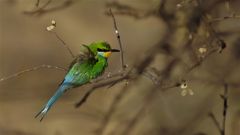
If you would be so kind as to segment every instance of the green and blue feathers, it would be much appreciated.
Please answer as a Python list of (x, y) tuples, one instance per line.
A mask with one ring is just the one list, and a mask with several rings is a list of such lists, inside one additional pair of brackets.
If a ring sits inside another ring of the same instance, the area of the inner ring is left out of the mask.
[(75, 88), (85, 84), (96, 78), (101, 75), (104, 71), (108, 64), (107, 60), (111, 53), (114, 52), (119, 52), (119, 50), (115, 49), (111, 49), (110, 45), (106, 42), (96, 42), (89, 45), (90, 46), (84, 45), (83, 46), (88, 50), (83, 54), (85, 55), (78, 55), (69, 66), (69, 69), (64, 79), (55, 93), (48, 101), (41, 111), (34, 117), (38, 117), (40, 114), (41, 116), (40, 122), (41, 121), (53, 105), (61, 95), (69, 89)]

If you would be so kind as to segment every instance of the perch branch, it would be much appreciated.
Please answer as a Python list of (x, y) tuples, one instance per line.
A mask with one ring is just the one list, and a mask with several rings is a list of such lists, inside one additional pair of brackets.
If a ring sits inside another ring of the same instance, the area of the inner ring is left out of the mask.
[(107, 86), (115, 82), (119, 82), (128, 78), (128, 74), (127, 75), (124, 71), (117, 73), (113, 74), (110, 76), (106, 76), (100, 77), (90, 82), (94, 84), (93, 85), (84, 95), (75, 105), (76, 109), (77, 108), (83, 105), (83, 103), (85, 103), (89, 97), (93, 92), (99, 88)]

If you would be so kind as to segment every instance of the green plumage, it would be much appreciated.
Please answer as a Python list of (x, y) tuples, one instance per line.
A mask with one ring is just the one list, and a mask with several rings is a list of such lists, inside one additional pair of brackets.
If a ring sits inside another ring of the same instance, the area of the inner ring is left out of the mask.
[(97, 57), (99, 58), (95, 59), (92, 58), (84, 60), (77, 58), (76, 62), (70, 67), (68, 73), (66, 77), (73, 77), (73, 80), (71, 80), (70, 83), (73, 83), (73, 86), (77, 87), (78, 86), (86, 83), (102, 74), (104, 70), (107, 66), (107, 59), (103, 57)]
[(94, 43), (93, 43), (88, 46), (86, 45), (82, 45), (85, 47), (86, 51), (82, 54), (77, 56), (70, 65), (67, 73), (64, 79), (56, 92), (49, 100), (42, 110), (36, 115), (36, 117), (41, 114), (42, 114), (42, 116), (41, 120), (42, 120), (54, 103), (61, 95), (69, 89), (80, 86), (87, 83), (93, 79), (94, 79), (101, 75), (104, 71), (108, 64), (107, 61), (108, 56), (113, 52), (117, 52), (120, 50), (112, 49), (111, 49), (110, 45), (106, 42), (96, 42)]

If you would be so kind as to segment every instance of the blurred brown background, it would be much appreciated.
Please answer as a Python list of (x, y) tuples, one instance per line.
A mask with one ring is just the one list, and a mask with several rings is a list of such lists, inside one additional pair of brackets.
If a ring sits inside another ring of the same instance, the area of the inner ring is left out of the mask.
[[(56, 30), (60, 37), (68, 44), (75, 54), (80, 53), (80, 44), (88, 44), (95, 41), (104, 40), (109, 42), (114, 48), (118, 48), (118, 44), (115, 35), (111, 18), (104, 13), (108, 10), (106, 4), (113, 1), (107, 0), (76, 0), (66, 7), (39, 15), (34, 14), (32, 15), (24, 14), (23, 11), (31, 11), (35, 9), (36, 0), (0, 0), (0, 78), (10, 75), (16, 72), (42, 64), (46, 64), (67, 67), (72, 59), (68, 52), (54, 36), (54, 35), (46, 31), (46, 27), (51, 24), (51, 20), (55, 20), (57, 24)], [(194, 92), (194, 96), (181, 96), (181, 89), (177, 88), (171, 89), (165, 92), (160, 92), (154, 102), (148, 106), (141, 117), (144, 117), (138, 123), (130, 134), (133, 135), (178, 134), (189, 135), (217, 135), (220, 133), (213, 122), (208, 116), (208, 112), (213, 112), (217, 118), (218, 121), (222, 122), (222, 113), (223, 101), (219, 98), (219, 94), (223, 93), (223, 85), (219, 84), (222, 80), (229, 83), (229, 94), (228, 98), (229, 104), (228, 112), (226, 120), (226, 127), (227, 135), (240, 135), (240, 96), (239, 85), (240, 31), (240, 20), (236, 19), (228, 19), (214, 24), (217, 31), (222, 34), (221, 37), (227, 44), (227, 48), (221, 53), (214, 54), (206, 59), (203, 64), (192, 72), (187, 79), (189, 86)], [(42, 69), (37, 71), (27, 73), (23, 75), (0, 83), (0, 135), (93, 135), (99, 126), (116, 94), (122, 90), (124, 82), (120, 82), (111, 88), (101, 88), (91, 95), (87, 102), (79, 108), (74, 108), (74, 104), (80, 99), (87, 90), (88, 86), (80, 87), (66, 93), (55, 105), (48, 114), (41, 124), (34, 116), (41, 108), (55, 91), (66, 73), (52, 69)], [(146, 51), (159, 41), (166, 30), (166, 24), (160, 19), (153, 16), (141, 19), (136, 19), (127, 15), (116, 15), (117, 21), (125, 51), (125, 58), (127, 64), (132, 67), (137, 60), (146, 53)], [(133, 83), (129, 80), (130, 88), (128, 93), (118, 108), (117, 112), (113, 117), (107, 128), (106, 134), (112, 135), (122, 131), (129, 120), (136, 112), (144, 102), (144, 97), (153, 84), (148, 78), (141, 76)], [(156, 8), (161, 1), (157, 0), (119, 0), (118, 2), (126, 5), (130, 5), (140, 11), (148, 11)], [(109, 60), (109, 66), (106, 72), (114, 72), (120, 69), (119, 54), (113, 54)], [(225, 2), (212, 7), (216, 9), (210, 13), (215, 17), (219, 17), (228, 15), (225, 8)], [(160, 69), (165, 66), (169, 56), (159, 55), (155, 59), (152, 65)], [(179, 35), (176, 36), (175, 49), (181, 48), (180, 43), (185, 33), (181, 31), (183, 27), (179, 25)], [(239, 11), (240, 1), (236, 0), (230, 0), (231, 7), (237, 14)], [(66, 0), (52, 0), (47, 8), (59, 6)], [(166, 6), (170, 10), (176, 7), (180, 0), (170, 0)], [(195, 50), (200, 46), (205, 44), (203, 40), (198, 39), (192, 45)], [(182, 69), (177, 67), (173, 76), (176, 81), (182, 73)], [(185, 62), (188, 63), (189, 56), (180, 54), (184, 52), (179, 51), (178, 53)], [(49, 0), (40, 0), (40, 7)], [(207, 6), (212, 2), (207, 2), (203, 0), (202, 2)], [(175, 11), (178, 12), (181, 17), (181, 11)]]

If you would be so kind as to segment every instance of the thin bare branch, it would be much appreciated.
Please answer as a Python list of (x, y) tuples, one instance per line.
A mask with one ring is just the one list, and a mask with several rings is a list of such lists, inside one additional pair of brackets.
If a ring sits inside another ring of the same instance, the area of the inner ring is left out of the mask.
[[(122, 15), (129, 16), (136, 19), (142, 19), (156, 15), (154, 11), (143, 11), (139, 10), (127, 5), (122, 4), (116, 1), (112, 1), (114, 2), (110, 2), (106, 4), (106, 7), (109, 8), (116, 9), (116, 11), (112, 12), (117, 15)], [(106, 12), (106, 15), (111, 15), (111, 13), (110, 12)]]
[(98, 78), (91, 81), (90, 84), (92, 84), (92, 86), (84, 95), (75, 105), (76, 108), (80, 107), (82, 104), (86, 102), (88, 98), (93, 92), (99, 88), (107, 86), (113, 83), (114, 82), (119, 82), (123, 80), (128, 78), (128, 75), (126, 71), (120, 71), (122, 72), (118, 72), (113, 74), (108, 74), (107, 76), (103, 76)]
[(209, 114), (209, 116), (212, 120), (214, 123), (214, 124), (217, 128), (220, 134), (222, 133), (222, 130), (220, 124), (217, 120), (215, 116), (211, 111)]
[(126, 66), (124, 62), (124, 53), (121, 40), (120, 34), (118, 29), (116, 20), (114, 14), (113, 15), (112, 11), (110, 7), (109, 11), (113, 20), (114, 30), (115, 28), (115, 33), (117, 37), (118, 42), (120, 49), (121, 54), (120, 57), (122, 68), (123, 71), (126, 67)]
[(34, 71), (45, 68), (50, 69), (54, 69), (63, 71), (67, 71), (67, 69), (61, 67), (49, 65), (44, 64), (42, 65), (36, 66), (32, 68), (26, 69), (11, 75), (6, 77), (1, 78), (0, 81), (0, 82), (8, 80), (21, 75), (28, 72)]
[(209, 22), (211, 23), (218, 22), (230, 19), (240, 19), (240, 15), (234, 14), (232, 14), (227, 16), (216, 18), (210, 19)]
[(87, 100), (92, 93), (99, 88), (107, 86), (112, 83), (115, 82), (119, 82), (127, 78), (127, 76), (121, 76), (115, 79), (114, 78), (112, 79), (109, 78), (108, 80), (98, 80), (98, 83), (93, 84), (93, 85), (84, 95), (80, 100), (81, 101), (78, 101), (75, 105), (76, 109), (77, 108), (83, 105)]
[(165, 91), (172, 88), (176, 87), (175, 83), (174, 85), (166, 87), (167, 88), (161, 88), (161, 90), (159, 90), (159, 86), (157, 85), (156, 85), (151, 89), (150, 90), (149, 94), (145, 97), (142, 107), (140, 109), (132, 119), (128, 124), (127, 122), (127, 125), (125, 129), (121, 135), (129, 135), (139, 121), (143, 119), (143, 114), (145, 113), (143, 113), (156, 98), (158, 94), (157, 93), (161, 91)]
[(224, 84), (224, 95), (221, 95), (221, 97), (223, 100), (223, 117), (222, 126), (221, 135), (225, 135), (226, 133), (226, 119), (227, 115), (228, 103), (228, 84)]
[(69, 47), (65, 42), (57, 33), (57, 32), (54, 31), (52, 32), (55, 36), (62, 44), (68, 51), (72, 57), (73, 58), (75, 58), (75, 56)]
[(119, 104), (119, 100), (120, 102), (124, 96), (125, 98), (125, 96), (127, 93), (127, 89), (128, 89), (127, 85), (121, 90), (125, 90), (124, 91), (120, 91), (116, 96), (112, 102), (106, 114), (101, 123), (101, 125), (98, 129), (96, 133), (98, 135), (103, 135), (105, 130), (107, 127), (114, 113), (116, 112), (118, 104)]
[(209, 112), (209, 117), (212, 119), (218, 130), (221, 135), (225, 135), (226, 133), (226, 119), (227, 115), (228, 103), (228, 84), (225, 83), (224, 86), (224, 94), (219, 96), (222, 98), (223, 102), (223, 114), (222, 112), (223, 116), (222, 123), (222, 127), (221, 127), (219, 122), (217, 120), (215, 116), (212, 112), (210, 114)]
[(40, 0), (37, 0), (35, 4), (36, 7), (38, 7), (40, 2)]
[[(44, 8), (46, 8), (52, 1), (53, 0), (48, 0), (47, 2), (40, 7), (37, 6), (38, 8), (36, 10), (30, 11), (25, 11), (22, 13), (27, 14), (34, 14), (42, 12), (44, 12)], [(38, 0), (36, 4), (35, 5), (35, 7), (38, 3), (39, 6), (39, 1)]]
[(47, 8), (48, 6), (52, 1), (53, 0), (48, 0), (47, 2), (40, 7), (38, 5), (37, 9), (35, 9), (31, 11), (24, 11), (23, 13), (27, 15), (42, 15), (50, 12), (59, 10), (69, 7), (71, 4), (72, 6), (73, 1), (72, 0), (68, 0), (64, 1), (61, 5), (55, 7), (49, 8)]

